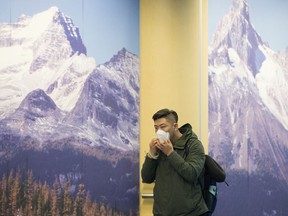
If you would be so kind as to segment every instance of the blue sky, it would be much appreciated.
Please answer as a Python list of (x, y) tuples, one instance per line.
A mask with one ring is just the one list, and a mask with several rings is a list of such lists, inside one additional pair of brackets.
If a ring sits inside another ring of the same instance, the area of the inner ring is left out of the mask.
[[(73, 19), (75, 25), (79, 27), (82, 38), (87, 49), (88, 55), (96, 59), (97, 64), (103, 63), (109, 60), (115, 54), (124, 47), (131, 52), (139, 55), (139, 0), (0, 0), (0, 22), (14, 22), (21, 14), (32, 15), (45, 10), (53, 6), (59, 7), (62, 12)], [(272, 49), (276, 51), (285, 49), (288, 45), (288, 30), (287, 26), (288, 14), (288, 0), (247, 0), (249, 7), (251, 20), (256, 30), (260, 35), (264, 41), (268, 41)], [(228, 12), (233, 0), (208, 0), (209, 6), (209, 25), (208, 29), (209, 37), (209, 43), (211, 42), (212, 34), (215, 30), (220, 19)]]
[[(263, 41), (268, 42), (271, 49), (275, 51), (285, 50), (286, 47), (288, 47), (288, 0), (247, 0), (248, 5), (249, 9), (250, 19), (254, 27), (257, 32), (261, 37)], [(232, 5), (233, 0), (208, 0), (208, 15), (209, 13), (208, 22), (208, 29), (209, 45), (212, 38), (213, 31), (214, 33), (217, 25), (219, 21), (229, 10)]]
[(79, 27), (81, 36), (87, 49), (87, 55), (95, 58), (97, 64), (101, 64), (109, 60), (115, 54), (124, 47), (129, 51), (135, 54), (139, 55), (139, 0), (0, 0), (0, 6), (1, 10), (0, 15), (0, 22), (15, 22), (20, 15), (23, 14), (31, 16), (35, 14), (48, 9), (52, 6), (56, 6), (66, 15), (72, 18), (75, 25)]

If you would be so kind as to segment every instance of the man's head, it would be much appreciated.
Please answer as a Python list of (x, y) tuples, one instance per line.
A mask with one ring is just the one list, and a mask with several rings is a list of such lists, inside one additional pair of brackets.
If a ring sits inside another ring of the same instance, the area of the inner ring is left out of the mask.
[(162, 109), (158, 111), (152, 116), (153, 121), (154, 119), (154, 124), (155, 132), (156, 132), (160, 129), (164, 131), (169, 133), (170, 137), (170, 140), (173, 142), (177, 141), (181, 135), (181, 134), (178, 129), (178, 116), (176, 112), (172, 110), (166, 109)]
[(163, 118), (165, 118), (171, 122), (176, 123), (178, 122), (178, 116), (176, 112), (172, 110), (166, 109), (162, 109), (160, 110), (153, 115), (152, 119), (155, 121), (158, 119)]

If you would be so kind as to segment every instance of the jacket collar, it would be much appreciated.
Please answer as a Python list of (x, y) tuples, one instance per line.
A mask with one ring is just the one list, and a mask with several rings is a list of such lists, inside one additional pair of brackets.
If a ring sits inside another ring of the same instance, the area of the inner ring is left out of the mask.
[(192, 126), (188, 123), (185, 124), (179, 128), (179, 130), (182, 134), (182, 137), (174, 144), (174, 148), (177, 149), (184, 149), (186, 142), (190, 139), (197, 139), (197, 135), (192, 131)]

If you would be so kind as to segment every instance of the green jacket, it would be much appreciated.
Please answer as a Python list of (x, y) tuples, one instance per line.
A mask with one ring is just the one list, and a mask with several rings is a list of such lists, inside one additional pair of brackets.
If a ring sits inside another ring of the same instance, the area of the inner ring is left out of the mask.
[[(174, 151), (168, 157), (160, 151), (158, 159), (153, 159), (146, 156), (145, 160), (142, 167), (141, 172), (143, 183), (151, 183), (155, 182), (154, 191), (154, 197), (153, 214), (159, 216), (198, 216), (208, 211), (202, 195), (200, 183), (198, 179), (203, 174), (202, 172), (205, 160), (205, 155), (202, 143), (198, 140), (197, 135), (193, 132), (190, 124), (184, 124), (179, 130), (184, 136), (174, 144)], [(186, 142), (189, 147), (189, 153), (184, 160), (185, 155), (184, 150)]]

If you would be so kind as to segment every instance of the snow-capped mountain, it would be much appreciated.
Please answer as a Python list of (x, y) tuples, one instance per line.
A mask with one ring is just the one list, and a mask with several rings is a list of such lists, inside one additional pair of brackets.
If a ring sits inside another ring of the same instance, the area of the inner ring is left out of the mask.
[(1, 101), (0, 106), (0, 120), (13, 112), (14, 112), (28, 93), (36, 89), (42, 89), (48, 94), (62, 110), (69, 111), (73, 108), (80, 94), (83, 83), (96, 66), (95, 59), (86, 57), (86, 49), (83, 43), (77, 27), (73, 24), (72, 19), (66, 16), (56, 7), (53, 7), (48, 10), (37, 14), (31, 17), (22, 15), (16, 23), (0, 23), (0, 57), (2, 60), (0, 66), (0, 86), (1, 90), (0, 97)]
[(114, 145), (118, 148), (131, 149), (136, 149), (138, 145), (138, 139), (139, 123), (138, 119), (139, 107), (139, 58), (135, 55), (123, 48), (115, 55), (107, 63), (98, 66), (94, 72), (90, 75), (86, 81), (81, 95), (75, 107), (67, 116), (67, 122), (78, 127), (86, 128), (90, 135), (94, 131), (101, 131), (101, 133), (95, 134), (93, 140), (97, 143), (109, 143)]
[(69, 17), (65, 16), (58, 8), (53, 7), (48, 10), (37, 14), (31, 17), (21, 16), (17, 22), (12, 24), (0, 23), (0, 176), (18, 169), (24, 172), (28, 169), (33, 171), (35, 178), (52, 186), (55, 179), (71, 182), (71, 191), (76, 193), (75, 188), (80, 184), (85, 184), (85, 190), (91, 194), (91, 199), (102, 201), (111, 206), (117, 206), (117, 210), (134, 211), (138, 209), (139, 160), (138, 156), (139, 146), (139, 58), (124, 48), (117, 53), (105, 64), (96, 66), (95, 60), (86, 56), (86, 49), (81, 39), (78, 29)]
[[(13, 114), (1, 121), (1, 127), (4, 128), (9, 129), (10, 134), (15, 134), (19, 135), (23, 137), (29, 136), (38, 138), (42, 137), (45, 139), (53, 137), (54, 130), (60, 125), (63, 119), (64, 114), (56, 105), (52, 99), (41, 89), (37, 89), (29, 93), (21, 103), (20, 105)], [(45, 134), (45, 138), (43, 137)]]
[[(40, 146), (49, 146), (52, 142), (65, 145), (69, 142), (73, 147), (84, 143), (89, 147), (101, 146), (107, 149), (130, 150), (137, 150), (139, 145), (138, 139), (139, 123), (138, 117), (139, 109), (139, 58), (123, 48), (106, 63), (96, 67), (95, 60), (86, 56), (86, 49), (82, 42), (78, 29), (73, 24), (72, 20), (61, 12), (55, 6), (48, 10), (30, 17), (21, 16), (16, 24), (0, 24), (0, 56), (6, 56), (7, 62), (0, 65), (0, 76), (1, 100), (0, 111), (1, 115), (0, 124), (2, 131), (2, 138), (10, 134), (22, 140), (26, 137), (32, 138), (36, 149)], [(18, 56), (11, 55), (16, 51), (21, 52)], [(21, 140), (23, 147), (27, 146), (27, 142)], [(7, 33), (11, 31), (11, 36)], [(32, 30), (36, 34), (31, 34)], [(43, 106), (47, 104), (47, 109)]]
[(288, 79), (287, 56), (277, 53), (270, 49), (268, 45), (264, 43), (260, 36), (254, 28), (250, 20), (248, 6), (246, 0), (235, 0), (228, 14), (224, 16), (218, 27), (214, 36), (213, 41), (209, 49), (209, 151), (217, 157), (220, 162), (230, 169), (245, 170), (249, 172), (259, 171), (268, 172), (278, 177), (287, 181), (288, 177), (288, 146), (287, 142), (288, 136)]
[(238, 1), (233, 1), (233, 5), (229, 13), (223, 17), (215, 33), (214, 38), (211, 47), (214, 47), (210, 56), (216, 55), (219, 57), (214, 60), (214, 63), (230, 64), (227, 53), (229, 48), (233, 48), (236, 52), (239, 57), (252, 73), (255, 76), (259, 71), (259, 69), (265, 57), (258, 46), (259, 45), (263, 45), (262, 39), (257, 33), (251, 23), (248, 9), (247, 2), (242, 0), (236, 0)]

